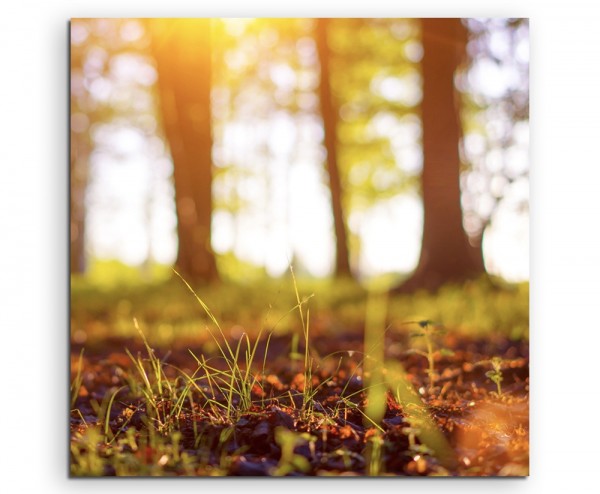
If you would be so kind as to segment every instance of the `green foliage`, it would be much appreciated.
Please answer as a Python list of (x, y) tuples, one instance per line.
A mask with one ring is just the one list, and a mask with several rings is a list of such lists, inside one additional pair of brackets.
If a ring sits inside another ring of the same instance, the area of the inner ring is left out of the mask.
[[(423, 320), (419, 321), (410, 321), (405, 324), (416, 324), (421, 328), (417, 331), (410, 334), (411, 338), (424, 338), (427, 351), (425, 352), (420, 350), (414, 349), (411, 351), (426, 358), (428, 362), (428, 368), (427, 372), (429, 381), (429, 387), (430, 393), (433, 389), (436, 375), (435, 373), (434, 366), (435, 361), (434, 358), (436, 351), (434, 351), (434, 336), (446, 332), (443, 328), (430, 320)], [(448, 349), (441, 349), (439, 352), (447, 356), (452, 356), (453, 352)]]
[[(406, 92), (389, 91), (390, 87), (414, 87), (420, 78), (418, 60), (410, 55), (419, 49), (415, 38), (418, 34), (418, 23), (409, 19), (335, 19), (330, 22), (329, 42), (331, 51), (332, 85), (335, 104), (339, 109), (341, 119), (338, 128), (338, 137), (340, 144), (339, 160), (343, 181), (347, 186), (347, 193), (344, 199), (350, 213), (369, 208), (378, 202), (407, 191), (416, 191), (417, 181), (409, 163), (405, 163), (403, 158), (415, 150), (419, 143), (419, 126), (416, 109), (420, 99), (420, 94), (410, 95)], [(414, 131), (415, 139), (404, 143), (401, 133)]]
[[(291, 269), (290, 277), (273, 284), (259, 285), (263, 291), (257, 294), (257, 286), (228, 285), (193, 288), (183, 280), (143, 288), (139, 286), (118, 294), (130, 298), (129, 307), (115, 309), (119, 319), (129, 317), (135, 310), (141, 321), (158, 317), (153, 323), (164, 324), (155, 308), (192, 302), (191, 306), (180, 305), (173, 314), (198, 319), (198, 304), (205, 319), (194, 325), (194, 337), (205, 336), (200, 354), (191, 353), (197, 363), (193, 373), (176, 368), (157, 356), (150, 343), (158, 333), (149, 336), (151, 325), (128, 324), (143, 344), (145, 355), (128, 352), (132, 370), (118, 374), (122, 382), (109, 387), (100, 403), (90, 399), (97, 421), (90, 424), (76, 408), (72, 414), (81, 418), (81, 431), (72, 432), (72, 475), (167, 475), (173, 472), (195, 475), (225, 475), (230, 471), (235, 440), (232, 426), (246, 413), (254, 413), (265, 406), (265, 401), (252, 392), (262, 389), (271, 335), (275, 329), (293, 330), (305, 347), (294, 350), (303, 376), (302, 407), (296, 411), (298, 419), (309, 426), (328, 423), (348, 413), (359, 413), (370, 431), (366, 441), (366, 472), (370, 475), (383, 475), (384, 429), (380, 424), (389, 397), (401, 405), (408, 424), (409, 453), (415, 456), (431, 455), (446, 469), (455, 465), (454, 454), (399, 362), (385, 360), (384, 339), (395, 324), (385, 326), (393, 307), (404, 301), (402, 309), (408, 312), (411, 302), (428, 300), (431, 312), (449, 310), (458, 287), (447, 287), (437, 296), (418, 294), (413, 297), (391, 298), (382, 293), (365, 296), (365, 290), (356, 285), (333, 282), (314, 282), (297, 278)], [(339, 402), (330, 410), (325, 410), (315, 401), (317, 394), (331, 378), (322, 378), (317, 386), (313, 372), (323, 361), (312, 348), (311, 341), (330, 329), (315, 328), (315, 321), (332, 311), (338, 313), (353, 326), (362, 325), (372, 337), (365, 340), (365, 357), (352, 372), (362, 372), (366, 387), (348, 394), (347, 385), (339, 393)], [(276, 475), (307, 472), (310, 468), (307, 458), (295, 452), (295, 448), (303, 444), (314, 450), (314, 436), (282, 429), (275, 433), (275, 439), (282, 451), (281, 459), (274, 471)], [(423, 340), (426, 350), (416, 352), (428, 360), (430, 386), (434, 381), (433, 361), (436, 353), (450, 355), (449, 351), (435, 348), (433, 338), (442, 331), (431, 319), (419, 318), (413, 321), (415, 338)], [(85, 310), (107, 310), (107, 303), (123, 304), (115, 294), (89, 286), (78, 286), (74, 294)], [(208, 299), (231, 321), (246, 317), (256, 322), (256, 314), (261, 314), (263, 322), (253, 335), (246, 333), (233, 338), (210, 305)], [(464, 287), (476, 300), (486, 303), (485, 293), (491, 298), (508, 297), (517, 308), (523, 292), (519, 286), (492, 290), (482, 283)], [(193, 435), (194, 449), (215, 452), (218, 462), (201, 455), (188, 456), (180, 447), (182, 420), (187, 420), (189, 434)], [(286, 312), (269, 307), (273, 317), (258, 312), (244, 315), (248, 303), (252, 311), (269, 296), (291, 308)], [(196, 420), (188, 421), (199, 410), (207, 423), (220, 428), (217, 445)], [(496, 384), (501, 396), (502, 360), (496, 357), (489, 361), (494, 369), (486, 375)], [(71, 388), (71, 400), (75, 406), (82, 381), (82, 352)], [(332, 454), (351, 464), (356, 458), (342, 447)], [(134, 404), (122, 411), (119, 421), (114, 420), (114, 407), (125, 402)], [(131, 421), (143, 409), (142, 423), (133, 428)], [(265, 357), (257, 359), (259, 342), (264, 345)], [(300, 295), (310, 290), (320, 294), (313, 299)], [(368, 398), (364, 405), (354, 401), (358, 394)], [(211, 347), (217, 358), (204, 355)], [(91, 293), (101, 299), (87, 300)], [(288, 284), (289, 291), (283, 291), (282, 284)], [(281, 323), (289, 319), (289, 328)], [(83, 309), (74, 303), (73, 310)], [(175, 328), (179, 323), (168, 321)]]
[[(145, 399), (149, 417), (155, 421), (157, 430), (161, 432), (167, 432), (171, 431), (174, 423), (173, 418), (178, 416), (182, 405), (189, 391), (188, 387), (184, 388), (180, 395), (177, 387), (171, 384), (164, 371), (164, 364), (155, 354), (154, 350), (150, 346), (136, 319), (134, 319), (134, 325), (140, 336), (147, 352), (148, 358), (144, 360), (140, 356), (134, 357), (129, 350), (125, 350), (139, 376), (139, 381), (130, 379), (128, 383), (129, 389), (142, 395)], [(166, 399), (175, 404), (168, 413), (160, 407), (161, 401)], [(112, 394), (109, 409), (116, 395), (121, 389)], [(105, 433), (109, 435), (108, 425), (107, 423)], [(128, 424), (126, 422), (121, 430)]]
[[(216, 334), (207, 325), (207, 330), (218, 349), (221, 357), (226, 364), (228, 370), (222, 371), (208, 365), (203, 356), (199, 359), (195, 357), (198, 364), (198, 370), (204, 371), (207, 381), (217, 388), (221, 394), (227, 397), (226, 408), (226, 416), (231, 423), (242, 414), (248, 412), (252, 405), (252, 389), (256, 386), (260, 386), (258, 374), (254, 374), (252, 370), (258, 345), (265, 327), (262, 327), (259, 331), (255, 341), (252, 345), (249, 337), (246, 333), (240, 337), (234, 351), (217, 319), (206, 304), (193, 289), (179, 274), (175, 272), (194, 296), (217, 330)], [(245, 343), (244, 356), (245, 367), (239, 364), (240, 351)], [(267, 353), (271, 332), (267, 338), (265, 353), (265, 360)], [(210, 400), (212, 405), (219, 406), (214, 397)], [(190, 383), (199, 389), (193, 378), (189, 378)]]
[(235, 284), (248, 284), (254, 282), (259, 283), (267, 277), (267, 275), (264, 267), (245, 262), (236, 257), (232, 251), (227, 253), (216, 256), (216, 260), (219, 274), (222, 279)]
[(84, 434), (77, 435), (71, 443), (71, 452), (72, 456), (71, 469), (71, 475), (76, 476), (100, 476), (104, 474), (104, 466), (105, 462), (99, 453), (99, 449), (102, 438), (100, 431), (97, 428), (89, 427)]
[(281, 449), (281, 455), (279, 463), (273, 473), (274, 476), (284, 476), (296, 471), (307, 473), (310, 469), (310, 463), (305, 457), (294, 452), (295, 448), (300, 445), (309, 442), (314, 452), (314, 444), (316, 438), (306, 433), (295, 433), (283, 427), (277, 427), (275, 430), (275, 440)]
[(363, 423), (367, 427), (379, 428), (386, 411), (386, 394), (387, 390), (383, 372), (382, 364), (385, 360), (385, 336), (386, 332), (385, 323), (387, 312), (388, 300), (385, 292), (371, 291), (368, 297), (366, 306), (365, 323), (365, 341), (364, 345), (365, 351), (364, 370), (365, 382), (367, 389), (367, 403), (365, 410)]
[[(74, 277), (71, 288), (71, 341), (91, 346), (110, 337), (130, 338), (139, 336), (131, 321), (134, 316), (144, 322), (144, 333), (157, 346), (167, 346), (188, 341), (210, 343), (216, 348), (205, 328), (210, 321), (207, 315), (198, 314), (196, 301), (179, 279), (149, 284), (109, 285), (99, 284), (86, 278)], [(444, 322), (444, 326), (455, 333), (478, 337), (494, 334), (506, 336), (514, 340), (527, 339), (529, 332), (529, 283), (515, 285), (499, 284), (492, 286), (484, 280), (457, 286), (445, 286), (435, 295), (424, 292), (390, 298), (388, 310), (393, 329), (401, 330), (403, 321), (431, 319)], [(296, 333), (300, 320), (289, 317), (289, 308), (297, 305), (296, 295), (288, 277), (277, 279), (262, 279), (251, 284), (227, 282), (215, 285), (194, 285), (194, 291), (214, 312), (225, 332), (235, 327), (242, 328), (250, 337), (255, 337), (260, 327), (257, 322), (266, 327), (276, 327), (279, 334)], [(313, 320), (326, 320), (335, 315), (336, 324), (325, 329), (333, 334), (340, 327), (346, 333), (365, 324), (367, 290), (355, 283), (345, 280), (311, 280), (297, 276), (298, 291), (302, 293), (315, 293), (310, 310)], [(390, 285), (394, 280), (389, 279), (381, 287)], [(317, 327), (313, 331), (324, 330)]]
[[(91, 258), (89, 264), (84, 281), (107, 290), (125, 286), (141, 286), (151, 283), (160, 283), (168, 280), (171, 274), (171, 266), (154, 263), (147, 266), (142, 265), (138, 266), (128, 265), (115, 260), (106, 260)], [(77, 283), (84, 283), (82, 279), (77, 279)]]
[(502, 396), (501, 383), (503, 381), (502, 368), (503, 360), (499, 357), (494, 357), (489, 361), (492, 367), (492, 370), (486, 372), (485, 376), (489, 378), (497, 385), (497, 390), (498, 396)]
[(83, 355), (85, 350), (86, 349), (82, 348), (79, 357), (77, 367), (76, 375), (71, 385), (70, 390), (71, 397), (70, 400), (70, 405), (72, 409), (75, 404), (77, 398), (79, 394), (83, 379), (82, 374)]
[(153, 433), (150, 427), (138, 433), (134, 428), (130, 428), (119, 436), (110, 446), (105, 445), (106, 439), (98, 428), (90, 427), (83, 433), (75, 433), (71, 442), (71, 475), (78, 477), (94, 477), (112, 474), (118, 476), (158, 476), (167, 475), (176, 470), (181, 474), (195, 476), (198, 471), (203, 471), (208, 475), (224, 475), (227, 470), (207, 470), (198, 460), (191, 457), (188, 452), (182, 451), (180, 443), (182, 436), (180, 432), (174, 432), (167, 436)]
[(383, 474), (383, 463), (382, 459), (383, 455), (384, 440), (380, 431), (375, 430), (372, 436), (368, 440), (366, 451), (367, 465), (367, 475), (375, 477)]
[(314, 393), (312, 382), (312, 374), (313, 360), (310, 354), (309, 345), (310, 313), (308, 307), (304, 315), (302, 308), (308, 301), (310, 297), (305, 298), (301, 300), (299, 294), (298, 287), (292, 266), (290, 264), (290, 271), (292, 278), (296, 299), (298, 309), (301, 321), (305, 347), (304, 354), (304, 375), (303, 398), (303, 402), (302, 409), (305, 416), (310, 415), (313, 407), (312, 402), (313, 393)]
[(390, 306), (391, 319), (398, 321), (431, 319), (437, 321), (443, 321), (446, 328), (454, 332), (475, 337), (484, 337), (490, 334), (504, 335), (514, 340), (527, 339), (529, 335), (529, 283), (507, 284), (495, 278), (493, 285), (484, 279), (464, 283), (463, 285), (448, 285), (443, 287), (434, 295), (423, 291), (410, 295), (399, 296)]

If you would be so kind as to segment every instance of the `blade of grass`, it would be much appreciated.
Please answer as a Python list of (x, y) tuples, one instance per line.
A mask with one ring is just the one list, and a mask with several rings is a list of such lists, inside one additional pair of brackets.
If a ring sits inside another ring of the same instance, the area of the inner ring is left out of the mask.
[(74, 380), (71, 386), (71, 408), (73, 408), (77, 399), (82, 383), (83, 379), (82, 372), (83, 362), (84, 348), (82, 348), (79, 357), (77, 367), (77, 372)]
[[(114, 391), (108, 403), (106, 414), (104, 422), (104, 429), (105, 443), (107, 437), (108, 439), (109, 431), (112, 437), (112, 432), (110, 429), (110, 413), (115, 398), (119, 392), (126, 388), (126, 386), (122, 386)], [(111, 440), (108, 444), (117, 436), (113, 436)]]

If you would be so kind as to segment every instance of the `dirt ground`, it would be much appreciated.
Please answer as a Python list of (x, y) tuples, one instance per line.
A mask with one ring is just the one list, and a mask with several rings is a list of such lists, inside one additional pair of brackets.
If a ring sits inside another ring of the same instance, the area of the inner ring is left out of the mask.
[[(529, 347), (527, 341), (512, 341), (502, 337), (477, 339), (449, 334), (438, 340), (438, 346), (452, 352), (435, 352), (435, 372), (433, 386), (429, 382), (426, 358), (410, 350), (411, 340), (385, 337), (385, 360), (402, 364), (406, 376), (451, 450), (451, 457), (441, 460), (430, 447), (406, 408), (389, 389), (386, 393), (385, 411), (380, 424), (371, 424), (366, 416), (369, 374), (365, 371), (362, 335), (355, 333), (340, 338), (316, 337), (311, 343), (312, 366), (310, 412), (306, 411), (305, 391), (306, 379), (302, 361), (293, 357), (294, 343), (289, 336), (271, 338), (266, 359), (263, 346), (257, 346), (256, 383), (252, 390), (252, 406), (233, 421), (220, 417), (206, 397), (224, 404), (227, 398), (222, 391), (205, 388), (206, 393), (189, 392), (191, 397), (173, 418), (174, 424), (163, 440), (173, 448), (173, 431), (177, 431), (176, 452), (169, 456), (144, 439), (150, 426), (148, 400), (131, 391), (131, 378), (136, 372), (132, 360), (123, 350), (128, 347), (132, 356), (145, 354), (142, 341), (113, 339), (85, 349), (80, 376), (81, 383), (70, 419), (72, 445), (83, 452), (82, 436), (90, 428), (104, 428), (101, 404), (122, 386), (110, 408), (108, 425), (112, 436), (133, 438), (129, 447), (116, 440), (98, 441), (98, 455), (105, 460), (101, 475), (124, 474), (110, 461), (119, 443), (119, 455), (131, 454), (137, 463), (128, 474), (148, 474), (147, 465), (159, 465), (163, 475), (384, 475), (517, 476), (528, 475), (529, 451)], [(199, 367), (193, 355), (204, 355), (205, 348), (181, 345), (155, 349), (155, 354), (163, 362), (165, 376), (176, 385), (184, 386), (177, 377), (182, 369), (190, 375)], [(71, 344), (72, 380), (77, 378), (81, 345)], [(490, 377), (492, 357), (498, 357), (502, 393)], [(157, 406), (167, 415), (176, 404), (157, 396)], [(213, 357), (215, 369), (225, 364)], [(301, 354), (304, 350), (301, 343), (296, 351)]]

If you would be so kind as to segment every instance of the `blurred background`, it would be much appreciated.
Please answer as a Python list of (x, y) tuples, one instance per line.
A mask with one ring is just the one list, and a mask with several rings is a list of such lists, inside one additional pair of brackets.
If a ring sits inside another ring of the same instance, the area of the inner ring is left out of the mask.
[(174, 265), (187, 279), (198, 281), (226, 280), (236, 282), (283, 275), (291, 261), (300, 277), (350, 276), (360, 281), (385, 276), (402, 281), (421, 264), (427, 241), (425, 207), (427, 158), (426, 102), (434, 97), (424, 87), (449, 56), (443, 53), (428, 57), (427, 44), (438, 41), (435, 32), (451, 32), (453, 54), (456, 120), (460, 123), (456, 169), (462, 230), (472, 249), (481, 253), (486, 272), (513, 283), (529, 279), (529, 79), (529, 28), (527, 19), (456, 19), (430, 26), (418, 19), (245, 19), (150, 20), (132, 19), (75, 19), (71, 21), (71, 273), (77, 278), (98, 281), (130, 278), (149, 282), (170, 278)]

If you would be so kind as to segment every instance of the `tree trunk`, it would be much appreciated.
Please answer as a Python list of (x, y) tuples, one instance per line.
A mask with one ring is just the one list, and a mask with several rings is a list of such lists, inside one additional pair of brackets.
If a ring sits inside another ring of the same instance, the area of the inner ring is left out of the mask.
[(87, 177), (88, 163), (90, 152), (90, 147), (87, 136), (84, 135), (71, 133), (70, 166), (70, 270), (71, 274), (83, 274), (86, 268), (85, 247), (85, 192), (87, 184)]
[(458, 100), (454, 85), (454, 76), (464, 54), (467, 40), (466, 30), (459, 19), (422, 19), (422, 33), (424, 53), (422, 62), (423, 80), (422, 120), (423, 128), (423, 158), (422, 187), (424, 214), (424, 222), (421, 253), (418, 265), (414, 273), (396, 292), (411, 292), (418, 289), (435, 290), (444, 284), (478, 277), (485, 272), (480, 241), (477, 247), (471, 246), (462, 224), (462, 215), (459, 177), (460, 173), (459, 142), (461, 133)]
[[(76, 128), (70, 127), (70, 168), (69, 172), (70, 186), (70, 248), (69, 253), (71, 274), (85, 274), (86, 266), (85, 239), (85, 194), (88, 180), (89, 160), (92, 145), (90, 140), (89, 129)], [(70, 65), (71, 77), (75, 71), (83, 72), (83, 60), (84, 56), (81, 50), (77, 50), (71, 47), (70, 58)], [(71, 89), (70, 100), (70, 107), (71, 115), (79, 111), (78, 98)], [(92, 110), (87, 112), (93, 116)]]
[(176, 267), (185, 278), (197, 281), (210, 281), (218, 278), (215, 260), (211, 245), (212, 189), (212, 144), (210, 99), (211, 77), (210, 21), (206, 19), (151, 20), (152, 45), (157, 65), (159, 94), (165, 135), (169, 144), (173, 161), (176, 210), (178, 221), (177, 230), (179, 242)]
[(328, 19), (316, 19), (316, 40), (321, 69), (319, 89), (320, 105), (324, 128), (324, 143), (327, 155), (326, 166), (329, 179), (336, 245), (335, 254), (335, 277), (351, 277), (351, 272), (349, 261), (349, 255), (347, 233), (342, 202), (343, 192), (338, 165), (336, 147), (337, 114), (332, 99), (331, 91), (329, 62), (330, 54), (327, 43)]

